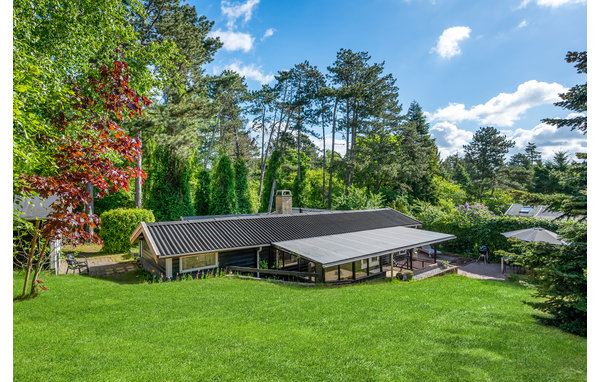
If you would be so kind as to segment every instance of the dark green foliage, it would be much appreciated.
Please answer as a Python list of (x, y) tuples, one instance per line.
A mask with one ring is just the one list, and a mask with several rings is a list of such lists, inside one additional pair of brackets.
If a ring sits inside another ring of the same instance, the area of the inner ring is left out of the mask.
[(245, 161), (242, 157), (238, 157), (234, 163), (235, 183), (235, 193), (237, 200), (238, 209), (238, 213), (245, 214), (252, 212), (252, 207), (250, 199), (249, 189), (248, 184), (248, 169), (246, 165)]
[(207, 170), (201, 169), (198, 173), (196, 186), (195, 191), (194, 204), (195, 210), (197, 215), (201, 216), (210, 214), (210, 174)]
[(124, 208), (126, 209), (135, 207), (134, 200), (134, 195), (131, 189), (127, 191), (122, 191), (111, 193), (102, 198), (94, 198), (94, 213), (99, 216), (106, 211), (115, 209), (120, 208)]
[(532, 306), (541, 311), (551, 314), (553, 318), (545, 321), (555, 325), (568, 332), (584, 336), (587, 334), (587, 224), (567, 224), (557, 232), (570, 245), (552, 245), (544, 243), (530, 243), (511, 239), (512, 246), (510, 252), (499, 252), (504, 256), (509, 256), (512, 260), (521, 265), (531, 272), (531, 280), (537, 288), (534, 296), (544, 298), (542, 302), (528, 302)]
[[(267, 212), (269, 209), (269, 204), (270, 196), (272, 185), (274, 178), (276, 181), (275, 192), (277, 189), (277, 182), (281, 182), (281, 165), (280, 160), (281, 154), (278, 150), (274, 150), (267, 163), (263, 188), (260, 207), (259, 212)], [(273, 210), (275, 206), (274, 195), (273, 196)]]
[(504, 164), (504, 159), (510, 148), (516, 145), (514, 141), (509, 140), (494, 127), (488, 126), (486, 127), (481, 127), (475, 134), (471, 143), (464, 146), (466, 163), (470, 165), (471, 174), (471, 179), (477, 186), (478, 192), (478, 196), (481, 197), (486, 189), (492, 189), (497, 186), (497, 180), (498, 172)]
[[(571, 130), (579, 129), (584, 135), (587, 131), (587, 116), (583, 113), (587, 113), (587, 83), (580, 85), (575, 85), (566, 93), (558, 94), (562, 101), (557, 102), (553, 105), (584, 115), (578, 115), (572, 118), (550, 118), (544, 119), (541, 121), (559, 127), (571, 127)], [(565, 60), (569, 63), (576, 63), (575, 66), (579, 74), (587, 74), (587, 51), (582, 52), (568, 52)]]
[(482, 245), (486, 245), (490, 250), (492, 262), (500, 259), (493, 256), (495, 250), (507, 250), (510, 246), (506, 238), (500, 233), (535, 227), (542, 227), (555, 232), (561, 227), (561, 223), (545, 219), (540, 219), (494, 215), (490, 213), (478, 214), (467, 214), (454, 208), (448, 211), (441, 208), (426, 204), (422, 204), (414, 209), (414, 217), (422, 222), (423, 229), (456, 235), (456, 239), (444, 243), (440, 246), (448, 251), (474, 257), (478, 257), (477, 248)]
[(171, 154), (171, 149), (167, 146), (158, 146), (154, 154), (154, 170), (151, 188), (148, 197), (148, 208), (152, 210), (158, 222), (159, 221), (169, 221), (178, 220), (183, 216), (191, 216), (196, 214), (191, 202), (190, 189), (190, 166), (189, 161), (182, 160)]
[(100, 236), (104, 243), (103, 251), (109, 253), (117, 253), (126, 252), (131, 246), (129, 239), (136, 227), (142, 222), (154, 222), (155, 218), (151, 210), (139, 209), (124, 209), (121, 208), (107, 211), (101, 214), (101, 225)]
[(222, 155), (219, 159), (216, 167), (213, 171), (213, 174), (211, 182), (211, 214), (215, 215), (232, 214), (237, 213), (237, 201), (235, 191), (234, 171), (233, 170), (230, 158), (226, 155)]

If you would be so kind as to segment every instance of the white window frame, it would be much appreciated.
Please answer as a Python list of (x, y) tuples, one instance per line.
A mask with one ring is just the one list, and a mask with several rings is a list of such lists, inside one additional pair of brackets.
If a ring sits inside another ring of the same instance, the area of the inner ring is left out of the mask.
[[(187, 256), (183, 256), (179, 258), (179, 272), (182, 273), (198, 271), (207, 269), (211, 269), (218, 268), (219, 264), (219, 253), (217, 252), (210, 252), (206, 253), (201, 253)], [(202, 255), (206, 255), (209, 254), (214, 254), (216, 261), (215, 265), (211, 265), (202, 267), (195, 268), (183, 269), (183, 259), (186, 257), (198, 256)]]

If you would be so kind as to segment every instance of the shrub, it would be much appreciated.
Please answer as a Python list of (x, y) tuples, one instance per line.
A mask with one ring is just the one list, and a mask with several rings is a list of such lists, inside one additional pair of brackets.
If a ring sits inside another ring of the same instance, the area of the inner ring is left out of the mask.
[(511, 239), (511, 252), (500, 251), (501, 255), (510, 257), (515, 263), (524, 267), (530, 272), (531, 281), (537, 288), (534, 297), (540, 297), (544, 301), (528, 302), (528, 304), (541, 311), (548, 313), (553, 316), (550, 320), (544, 319), (547, 323), (555, 325), (568, 332), (584, 336), (587, 334), (587, 225), (579, 223), (568, 223), (558, 231), (562, 239), (566, 241), (569, 245), (552, 245), (544, 243), (532, 243)]
[(131, 246), (129, 239), (131, 235), (140, 222), (154, 222), (155, 218), (152, 211), (141, 209), (114, 209), (102, 213), (101, 218), (101, 225), (100, 236), (104, 243), (103, 251), (109, 253), (118, 253), (127, 251)]

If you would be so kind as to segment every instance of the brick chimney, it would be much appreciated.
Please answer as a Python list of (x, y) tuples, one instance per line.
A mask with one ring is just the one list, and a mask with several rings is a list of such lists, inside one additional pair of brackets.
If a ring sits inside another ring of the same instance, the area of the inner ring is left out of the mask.
[(278, 190), (276, 196), (276, 214), (292, 214), (292, 196), (291, 191), (287, 190)]

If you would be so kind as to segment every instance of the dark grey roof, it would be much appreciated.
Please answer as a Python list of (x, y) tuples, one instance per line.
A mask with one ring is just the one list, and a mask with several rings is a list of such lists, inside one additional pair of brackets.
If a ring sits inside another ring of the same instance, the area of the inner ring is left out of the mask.
[(528, 206), (521, 204), (512, 204), (505, 213), (506, 216), (510, 216), (531, 217), (543, 219), (556, 219), (563, 215), (559, 212), (548, 211), (548, 206), (543, 205), (533, 206)]
[(142, 234), (150, 236), (148, 241), (159, 257), (164, 257), (223, 250), (267, 246), (274, 242), (337, 234), (398, 226), (410, 226), (421, 225), (420, 222), (406, 215), (389, 208), (374, 210), (312, 212), (288, 215), (257, 215), (226, 217), (215, 217), (196, 220), (150, 223), (145, 223), (145, 231), (138, 227), (131, 238), (132, 243)]
[(293, 240), (273, 243), (274, 246), (294, 254), (324, 265), (326, 267), (333, 266), (406, 249), (414, 248), (424, 245), (442, 242), (454, 239), (453, 235), (405, 227), (397, 226), (392, 227), (310, 238)]
[[(323, 212), (321, 213), (331, 212), (331, 210), (323, 209), (307, 208), (303, 208), (301, 213), (300, 208), (294, 207), (292, 209), (292, 214), (307, 213), (312, 213)], [(259, 216), (271, 216), (277, 214), (274, 212), (270, 213), (265, 213), (243, 214), (235, 214), (217, 215), (220, 217), (236, 217)], [(215, 218), (215, 215), (201, 215), (197, 216), (184, 216), (180, 217), (180, 220), (194, 220), (211, 219)]]

